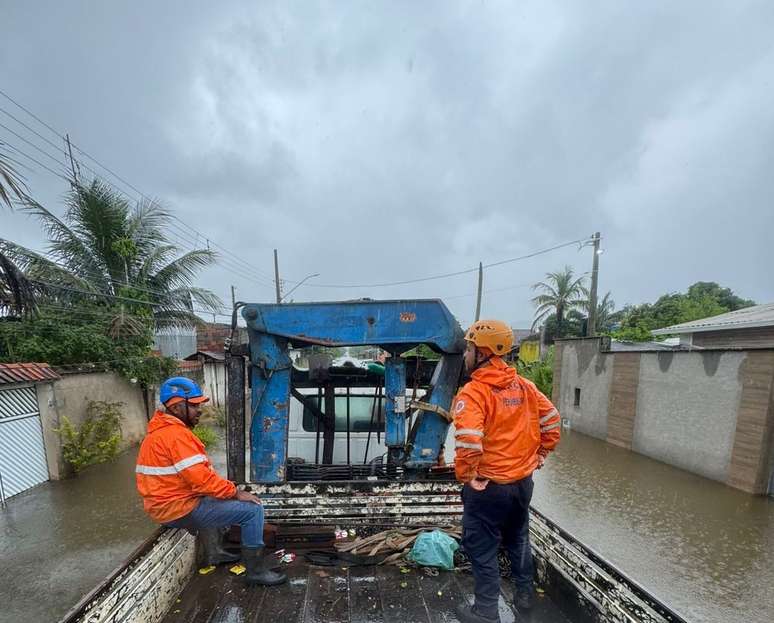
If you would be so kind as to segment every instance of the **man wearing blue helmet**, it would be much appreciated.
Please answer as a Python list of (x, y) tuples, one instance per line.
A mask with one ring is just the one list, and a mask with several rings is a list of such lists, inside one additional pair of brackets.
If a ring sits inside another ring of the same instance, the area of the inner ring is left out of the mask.
[(265, 554), (263, 539), (264, 514), (260, 499), (253, 494), (239, 490), (233, 483), (216, 474), (206, 454), (204, 446), (191, 430), (200, 421), (201, 405), (209, 400), (195, 382), (185, 377), (174, 377), (165, 381), (160, 388), (160, 400), (165, 409), (156, 411), (148, 426), (148, 431), (139, 451), (136, 468), (137, 488), (144, 501), (144, 509), (154, 521), (170, 527), (183, 528), (200, 535), (205, 551), (208, 565), (237, 561), (239, 557), (224, 550), (220, 541), (220, 529), (236, 524), (241, 525), (242, 559), (247, 569), (245, 580), (248, 584), (273, 585), (284, 583), (287, 578), (284, 574), (274, 572)]

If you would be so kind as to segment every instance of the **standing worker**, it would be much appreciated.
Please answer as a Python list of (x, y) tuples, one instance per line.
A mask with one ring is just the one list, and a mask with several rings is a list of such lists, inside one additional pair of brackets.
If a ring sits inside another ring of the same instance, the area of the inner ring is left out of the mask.
[(471, 379), (458, 394), (453, 405), (456, 443), (455, 471), (458, 480), (463, 483), (463, 547), (471, 562), (475, 585), (475, 604), (458, 607), (458, 615), (463, 623), (499, 623), (498, 604), (500, 588), (498, 553), (501, 543), (508, 552), (516, 587), (516, 604), (529, 602), (533, 590), (531, 554), (527, 540), (528, 511), (533, 490), (532, 472), (541, 467), (546, 456), (560, 441), (560, 417), (555, 407), (530, 381), (520, 376), (500, 358), (510, 351), (513, 343), (513, 332), (505, 322), (482, 320), (474, 323), (466, 333), (465, 370)]
[(214, 471), (206, 454), (204, 446), (191, 430), (199, 422), (202, 404), (209, 400), (195, 382), (185, 377), (174, 377), (165, 381), (160, 388), (160, 399), (165, 411), (157, 411), (149, 422), (147, 434), (141, 445), (137, 460), (136, 471), (137, 488), (143, 499), (145, 512), (155, 521), (169, 527), (185, 529), (193, 533), (198, 532), (205, 550), (206, 563), (210, 565), (237, 561), (240, 557), (226, 551), (221, 545), (221, 529), (238, 523), (241, 527), (242, 559), (247, 570), (244, 580), (249, 584), (274, 585), (286, 582), (286, 575), (272, 571), (264, 550), (263, 536), (264, 514), (260, 499), (253, 494), (238, 489), (232, 482), (221, 477)]

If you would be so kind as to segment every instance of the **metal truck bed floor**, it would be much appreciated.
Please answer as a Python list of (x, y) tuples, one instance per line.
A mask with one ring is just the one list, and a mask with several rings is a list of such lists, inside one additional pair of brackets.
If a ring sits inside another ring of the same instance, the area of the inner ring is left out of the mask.
[[(313, 566), (298, 560), (282, 567), (289, 577), (288, 583), (278, 587), (246, 587), (239, 578), (228, 572), (228, 565), (220, 567), (211, 574), (194, 576), (162, 623), (224, 623), (228, 622), (309, 623), (313, 622), (390, 623), (436, 623), (457, 621), (454, 611), (456, 605), (464, 598), (472, 600), (472, 576), (457, 572), (440, 572), (438, 576), (429, 576), (421, 569), (411, 569), (409, 573), (401, 573), (400, 568), (392, 566), (342, 568)], [(508, 604), (511, 597), (509, 587), (504, 586), (500, 604), (501, 622), (528, 621), (535, 623), (570, 623), (547, 596), (539, 596), (534, 610), (526, 616), (516, 615)]]

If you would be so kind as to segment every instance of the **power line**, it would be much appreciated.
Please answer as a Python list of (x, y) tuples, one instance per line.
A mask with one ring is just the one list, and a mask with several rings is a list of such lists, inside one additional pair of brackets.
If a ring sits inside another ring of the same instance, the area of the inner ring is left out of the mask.
[[(150, 289), (132, 284), (127, 284), (123, 281), (114, 279), (108, 276), (95, 271), (84, 269), (80, 271), (78, 276), (83, 276), (110, 282), (116, 285), (123, 286), (139, 291), (163, 297), (168, 296), (168, 292)], [(17, 255), (34, 259), (42, 259), (57, 264), (54, 261), (46, 257), (45, 254), (31, 250), (21, 249), (17, 248), (10, 249), (9, 255)], [(7, 243), (10, 241), (0, 238), (0, 244)], [(229, 308), (222, 306), (218, 308), (225, 310)]]
[[(70, 144), (81, 154), (89, 159), (105, 171), (138, 194), (141, 199), (152, 201), (145, 193), (116, 173), (87, 152), (71, 141)], [(237, 255), (233, 253), (173, 214), (170, 216), (188, 229), (210, 242), (224, 253), (232, 257), (237, 264), (250, 271), (255, 271), (260, 274), (255, 268)], [(61, 139), (66, 140), (65, 136), (6, 93), (0, 89), (0, 94), (44, 126)], [(6, 114), (57, 149), (58, 147), (19, 119), (4, 109), (0, 109)], [(127, 197), (132, 199), (128, 193), (114, 184), (106, 180), (107, 183)], [(100, 177), (98, 173), (84, 163), (84, 167), (96, 176)], [(261, 276), (266, 279), (265, 275)]]
[[(155, 303), (140, 299), (98, 292), (95, 292), (69, 286), (65, 286), (34, 278), (28, 280), (33, 283), (36, 283), (63, 290), (70, 291), (100, 298), (106, 298), (136, 303), (153, 307), (167, 307), (167, 305), (162, 303)], [(202, 312), (211, 314), (216, 312), (208, 311)], [(187, 310), (176, 310), (179, 311), (189, 311)]]
[[(487, 295), (485, 294), (496, 293), (506, 291), (510, 291), (523, 288), (527, 288), (532, 287), (532, 284), (520, 284), (518, 285), (495, 289), (484, 290), (481, 294)], [(443, 300), (451, 300), (463, 298), (474, 297), (477, 295), (474, 291), (473, 293), (454, 295), (453, 296), (439, 297)]]
[[(335, 289), (351, 289), (381, 287), (390, 287), (424, 282), (452, 277), (471, 273), (477, 271), (478, 267), (437, 275), (399, 281), (365, 284), (329, 284), (303, 283), (304, 287)], [(256, 269), (243, 259), (198, 230), (172, 213), (171, 217), (187, 229), (201, 237), (232, 258), (231, 265), (232, 271), (235, 266), (243, 266), (242, 270), (255, 271)], [(586, 237), (517, 257), (503, 260), (484, 265), (483, 268), (490, 268), (527, 259), (572, 245), (588, 242), (592, 237)], [(75, 149), (111, 175), (136, 192), (140, 197), (150, 201), (153, 201), (135, 186), (127, 181), (75, 144), (70, 143)], [(62, 134), (3, 91), (1, 89), (0, 94), (47, 128), (61, 139), (66, 140)], [(290, 280), (283, 281), (301, 286), (303, 282)], [(130, 195), (116, 186), (106, 182), (128, 197)], [(84, 164), (84, 166), (97, 175), (95, 171)], [(52, 173), (57, 174), (49, 169)]]
[[(414, 279), (400, 281), (365, 284), (317, 284), (313, 283), (303, 284), (307, 287), (324, 288), (340, 288), (345, 289), (383, 287), (388, 287), (411, 284), (447, 278), (477, 272), (479, 268), (475, 267), (469, 269)], [(566, 247), (571, 246), (585, 242), (591, 239), (591, 236), (567, 242), (517, 257), (503, 260), (483, 265), (483, 268), (490, 268), (528, 259)]]
[(6, 142), (5, 144), (12, 148), (16, 152), (23, 156), (54, 175), (55, 176), (69, 182), (68, 178), (64, 175), (53, 170), (49, 167), (38, 160), (17, 147), (11, 144)]

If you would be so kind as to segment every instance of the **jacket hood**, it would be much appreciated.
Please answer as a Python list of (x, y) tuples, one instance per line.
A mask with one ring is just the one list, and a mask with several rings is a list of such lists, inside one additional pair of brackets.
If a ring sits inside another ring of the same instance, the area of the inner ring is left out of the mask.
[(156, 411), (153, 417), (149, 422), (147, 431), (150, 433), (169, 426), (174, 426), (176, 425), (185, 426), (181, 420), (169, 414), (160, 411)]
[(509, 366), (499, 357), (492, 357), (487, 365), (472, 372), (472, 378), (477, 381), (499, 388), (506, 388), (512, 384), (517, 378), (517, 374), (515, 369)]

